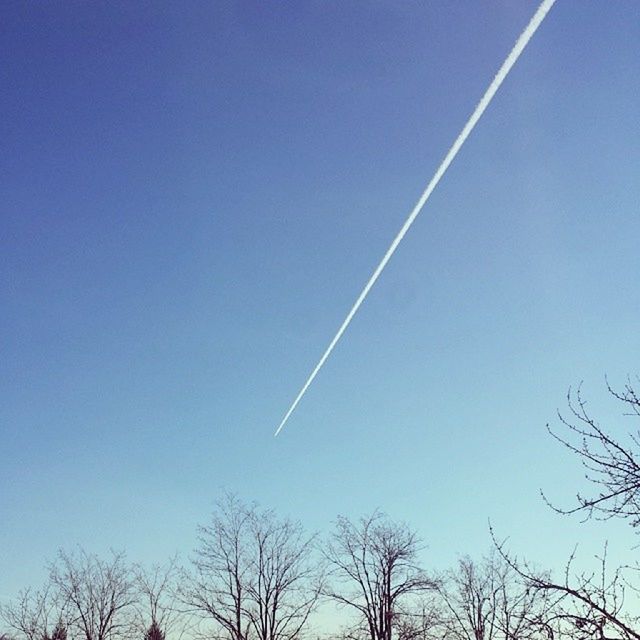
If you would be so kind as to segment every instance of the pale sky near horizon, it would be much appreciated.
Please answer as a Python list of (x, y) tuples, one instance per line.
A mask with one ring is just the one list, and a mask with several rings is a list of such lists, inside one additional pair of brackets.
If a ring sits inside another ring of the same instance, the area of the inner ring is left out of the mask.
[(587, 558), (608, 538), (622, 558), (636, 540), (623, 523), (582, 524), (550, 513), (538, 490), (567, 503), (582, 485), (579, 464), (545, 435), (570, 386), (584, 379), (584, 394), (603, 423), (623, 430), (632, 425), (606, 393), (604, 375), (615, 387), (639, 372), (640, 190), (640, 4), (633, 0), (586, 2), (558, 0), (279, 438), (274, 429), (538, 4), (522, 0), (377, 2), (4, 3), (0, 8), (2, 171), (0, 235), (0, 596), (38, 582), (57, 548), (79, 544), (94, 552), (125, 548), (133, 561), (163, 561), (176, 551), (187, 557), (195, 542), (195, 532), (225, 488), (302, 521), (309, 530), (327, 531), (338, 513), (357, 517), (378, 507), (415, 528), (427, 544), (424, 565), (444, 569), (461, 553), (478, 555), (489, 549), (488, 518), (517, 551), (553, 567), (580, 541)]

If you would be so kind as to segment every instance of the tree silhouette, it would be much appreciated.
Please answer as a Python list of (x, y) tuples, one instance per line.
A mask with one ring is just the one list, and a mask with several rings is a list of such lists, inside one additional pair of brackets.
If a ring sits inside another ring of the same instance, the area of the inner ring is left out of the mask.
[(63, 622), (59, 620), (54, 629), (50, 637), (50, 640), (67, 640), (67, 631), (66, 627)]
[[(562, 579), (555, 579), (547, 572), (541, 573), (506, 552), (504, 543), (497, 542), (492, 530), (495, 544), (503, 557), (533, 589), (551, 594), (555, 599), (553, 622), (547, 624), (548, 637), (557, 637), (562, 634), (580, 640), (640, 640), (640, 617), (631, 602), (633, 596), (639, 592), (637, 578), (640, 565), (623, 565), (612, 568), (608, 566), (606, 544), (603, 555), (598, 558), (599, 568), (593, 571), (574, 571), (575, 550), (564, 568)], [(640, 526), (640, 429), (636, 428), (626, 434), (607, 430), (588, 412), (579, 386), (574, 394), (570, 389), (568, 395), (569, 417), (558, 414), (564, 433), (548, 428), (550, 434), (582, 463), (591, 490), (590, 494), (577, 493), (575, 506), (567, 508), (556, 507), (543, 495), (545, 500), (556, 512), (567, 515), (579, 513), (586, 519), (608, 520), (614, 518), (624, 519), (637, 530)], [(610, 394), (624, 406), (626, 417), (640, 419), (640, 397), (629, 380), (621, 391), (616, 391), (607, 383)]]
[(420, 544), (416, 534), (405, 525), (392, 522), (380, 512), (375, 512), (355, 523), (344, 517), (338, 517), (335, 531), (325, 550), (325, 555), (330, 567), (331, 582), (325, 592), (329, 598), (356, 611), (359, 615), (359, 624), (371, 640), (392, 640), (401, 617), (402, 606), (413, 596), (435, 589), (435, 584), (417, 564)]
[[(570, 389), (567, 395), (569, 418), (559, 413), (560, 422), (566, 429), (566, 433), (562, 435), (548, 427), (550, 434), (580, 460), (585, 470), (585, 476), (595, 491), (590, 495), (576, 494), (577, 505), (569, 508), (560, 508), (547, 501), (554, 510), (562, 514), (583, 513), (585, 517), (602, 519), (619, 518), (626, 519), (634, 527), (640, 527), (640, 429), (636, 428), (627, 434), (613, 433), (602, 427), (588, 412), (579, 386), (574, 394)], [(624, 406), (626, 417), (640, 418), (640, 397), (629, 379), (621, 391), (616, 391), (607, 383), (609, 393)]]
[(153, 621), (148, 629), (145, 634), (144, 640), (165, 640), (165, 635), (159, 626), (156, 621)]
[(130, 625), (129, 612), (136, 599), (130, 569), (125, 560), (124, 554), (112, 552), (111, 558), (104, 560), (79, 548), (76, 554), (60, 550), (56, 562), (50, 565), (49, 582), (60, 600), (66, 602), (70, 613), (73, 617), (77, 635), (86, 640), (112, 640), (119, 637), (131, 637), (127, 630)]
[(321, 576), (314, 558), (314, 538), (306, 536), (300, 523), (278, 518), (275, 512), (244, 504), (232, 495), (228, 495), (220, 501), (209, 525), (199, 527), (199, 544), (195, 551), (192, 574), (183, 581), (182, 600), (197, 614), (215, 624), (218, 632), (233, 640), (246, 640), (251, 637), (260, 640), (298, 640), (318, 602), (321, 588)]

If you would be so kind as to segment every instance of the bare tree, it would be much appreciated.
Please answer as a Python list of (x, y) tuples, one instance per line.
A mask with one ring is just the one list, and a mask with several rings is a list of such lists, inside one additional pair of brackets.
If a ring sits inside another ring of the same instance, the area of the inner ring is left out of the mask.
[[(560, 580), (553, 579), (550, 573), (537, 571), (524, 562), (508, 554), (503, 545), (496, 543), (501, 554), (514, 570), (534, 589), (548, 595), (547, 614), (540, 626), (549, 638), (564, 637), (580, 640), (640, 640), (640, 616), (631, 612), (637, 609), (638, 589), (632, 585), (633, 573), (637, 574), (638, 569), (625, 566), (610, 570), (607, 564), (606, 547), (603, 555), (596, 558), (600, 568), (596, 571), (573, 571), (575, 552), (570, 556)], [(635, 606), (629, 607), (628, 595), (635, 595)]]
[(179, 606), (177, 593), (180, 571), (176, 556), (163, 565), (155, 564), (150, 569), (138, 564), (134, 565), (132, 571), (135, 588), (138, 594), (138, 599), (136, 603), (138, 630), (142, 633), (148, 633), (152, 629), (155, 638), (158, 634), (181, 637), (186, 629), (187, 621)]
[(405, 525), (391, 522), (386, 516), (377, 511), (355, 523), (344, 517), (337, 518), (336, 529), (325, 550), (325, 554), (330, 566), (331, 585), (324, 592), (334, 601), (356, 611), (361, 622), (371, 640), (390, 640), (402, 616), (402, 606), (407, 606), (411, 597), (433, 588), (435, 584), (417, 564), (420, 545), (416, 534)]
[[(533, 588), (551, 595), (555, 599), (553, 616), (547, 628), (549, 636), (564, 635), (571, 638), (601, 640), (640, 640), (640, 616), (636, 615), (640, 590), (638, 586), (638, 564), (608, 569), (606, 550), (598, 560), (600, 569), (593, 572), (575, 572), (573, 568), (575, 551), (567, 562), (562, 579), (552, 579), (551, 574), (538, 572), (508, 554), (501, 543), (495, 544), (504, 559)], [(577, 494), (577, 504), (569, 508), (560, 508), (545, 500), (556, 512), (564, 514), (582, 513), (585, 517), (605, 520), (613, 518), (627, 519), (634, 528), (640, 526), (640, 431), (636, 429), (625, 436), (615, 436), (601, 426), (588, 412), (579, 386), (574, 394), (570, 389), (567, 397), (570, 419), (559, 413), (560, 424), (567, 430), (563, 436), (548, 427), (550, 434), (578, 458), (586, 469), (586, 479), (595, 489), (595, 493), (590, 495)], [(629, 380), (621, 392), (615, 391), (607, 382), (609, 393), (625, 407), (625, 415), (640, 418), (640, 398)]]
[(70, 626), (85, 640), (109, 640), (125, 635), (130, 628), (132, 608), (135, 601), (135, 593), (130, 569), (126, 564), (124, 554), (112, 552), (111, 558), (105, 561), (80, 549), (75, 553), (59, 552), (56, 562), (50, 565), (50, 580), (58, 595), (69, 606)]
[(249, 517), (241, 503), (234, 496), (228, 495), (218, 503), (210, 525), (198, 527), (198, 543), (193, 560), (193, 572), (183, 577), (181, 591), (183, 602), (204, 619), (212, 621), (214, 625), (225, 632), (233, 640), (246, 640), (250, 625), (245, 615), (248, 596), (246, 589), (249, 566), (245, 541)]
[(41, 640), (47, 637), (50, 621), (58, 619), (61, 615), (58, 605), (49, 585), (39, 590), (29, 589), (20, 592), (14, 602), (0, 606), (0, 616), (12, 630), (25, 640)]
[[(545, 499), (550, 506), (559, 513), (568, 514), (583, 512), (587, 518), (594, 517), (605, 519), (616, 517), (627, 519), (636, 528), (640, 523), (640, 429), (636, 429), (627, 434), (627, 442), (604, 429), (588, 412), (579, 386), (574, 394), (570, 388), (567, 397), (570, 418), (558, 413), (560, 421), (567, 431), (566, 435), (561, 435), (547, 426), (551, 435), (571, 452), (577, 455), (586, 470), (586, 478), (596, 489), (596, 494), (588, 496), (577, 493), (577, 505), (568, 509), (559, 508)], [(609, 393), (625, 407), (625, 416), (640, 418), (640, 398), (629, 380), (621, 392), (616, 391), (607, 383)]]
[(306, 537), (299, 522), (278, 519), (273, 511), (260, 511), (254, 508), (249, 511), (249, 530), (251, 550), (251, 568), (248, 584), (250, 603), (247, 613), (253, 629), (259, 640), (293, 640), (299, 637), (318, 601), (322, 586), (322, 575), (318, 565), (314, 560), (314, 537)]
[(544, 593), (525, 581), (499, 554), (494, 552), (484, 558), (478, 563), (467, 556), (460, 558), (456, 568), (448, 572), (440, 587), (440, 592), (449, 615), (445, 617), (446, 637), (462, 640), (524, 640), (539, 637), (548, 608), (548, 600)]
[(441, 603), (434, 597), (422, 597), (419, 603), (409, 609), (405, 609), (398, 618), (395, 627), (395, 634), (398, 640), (443, 640), (446, 636), (447, 631), (444, 623), (445, 619), (443, 615)]
[(244, 640), (255, 635), (260, 640), (291, 640), (298, 638), (318, 600), (319, 593), (318, 572), (313, 560), (313, 538), (305, 537), (300, 524), (277, 518), (273, 511), (263, 510), (254, 505), (246, 506), (233, 496), (227, 495), (219, 504), (210, 525), (199, 528), (199, 542), (193, 561), (193, 573), (183, 581), (182, 599), (191, 609), (210, 621), (233, 640)]

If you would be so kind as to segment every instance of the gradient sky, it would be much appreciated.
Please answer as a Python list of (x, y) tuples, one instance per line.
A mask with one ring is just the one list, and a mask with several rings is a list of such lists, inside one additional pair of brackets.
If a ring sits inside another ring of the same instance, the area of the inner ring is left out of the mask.
[(631, 426), (605, 392), (604, 374), (617, 386), (639, 371), (640, 263), (640, 2), (558, 0), (280, 437), (272, 432), (534, 10), (537, 2), (510, 0), (437, 2), (4, 2), (0, 8), (1, 217), (0, 250), (0, 597), (43, 579), (45, 560), (76, 542), (95, 552), (124, 547), (132, 560), (158, 561), (193, 548), (196, 523), (204, 522), (224, 488), (301, 520), (311, 530), (326, 531), (337, 514), (357, 516), (379, 507), (416, 528), (427, 545), (426, 566), (446, 568), (460, 551), (478, 555), (489, 548), (488, 518), (514, 548), (542, 564), (557, 565), (580, 539), (586, 558), (608, 538), (623, 552), (637, 541), (621, 523), (587, 525), (555, 515), (540, 501), (539, 488), (566, 504), (581, 485), (581, 468), (544, 433), (570, 386), (582, 381), (592, 409), (615, 429)]

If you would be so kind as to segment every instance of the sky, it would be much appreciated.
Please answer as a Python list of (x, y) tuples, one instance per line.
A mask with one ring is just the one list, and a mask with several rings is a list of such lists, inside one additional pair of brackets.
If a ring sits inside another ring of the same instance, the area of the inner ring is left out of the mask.
[(338, 513), (356, 518), (377, 508), (412, 526), (424, 540), (424, 566), (447, 568), (461, 552), (477, 556), (490, 549), (489, 520), (514, 551), (546, 566), (559, 566), (578, 540), (587, 560), (607, 539), (621, 558), (637, 541), (624, 523), (586, 523), (556, 515), (541, 501), (539, 490), (565, 505), (584, 484), (578, 462), (545, 434), (569, 388), (581, 382), (592, 412), (620, 433), (634, 426), (606, 392), (604, 375), (617, 387), (639, 372), (640, 188), (640, 3), (557, 1), (279, 438), (274, 430), (537, 5), (525, 0), (259, 3), (255, 2), (74, 2), (4, 2), (0, 8), (0, 177), (0, 598), (44, 580), (46, 560), (77, 544), (96, 553), (125, 548), (131, 561), (163, 561), (177, 551), (188, 558), (196, 533), (225, 489), (303, 522), (308, 531), (328, 532)]

